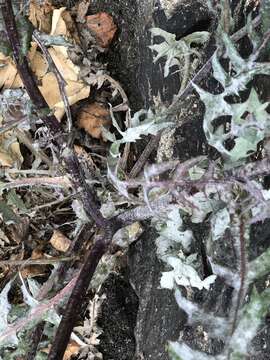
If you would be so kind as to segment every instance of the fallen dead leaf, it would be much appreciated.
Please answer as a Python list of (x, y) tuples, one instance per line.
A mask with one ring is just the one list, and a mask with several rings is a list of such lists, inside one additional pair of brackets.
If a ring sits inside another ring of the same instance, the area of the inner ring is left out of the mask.
[(63, 12), (62, 17), (66, 25), (67, 31), (69, 35), (68, 37), (75, 40), (76, 44), (80, 45), (80, 38), (78, 33), (77, 28), (74, 22), (72, 16), (71, 18), (70, 12), (66, 10), (66, 11)]
[(44, 253), (42, 249), (42, 247), (38, 246), (34, 249), (33, 250), (31, 255), (31, 259), (36, 260), (44, 258)]
[(101, 12), (94, 15), (92, 15), (86, 16), (87, 26), (90, 31), (95, 38), (99, 46), (106, 48), (109, 46), (113, 39), (117, 30), (117, 27), (114, 22), (112, 16), (104, 12)]
[(13, 61), (10, 56), (5, 56), (4, 54), (0, 53), (0, 88), (5, 88), (3, 89), (12, 88), (18, 88), (22, 86), (22, 83), (17, 71), (16, 67)]
[(29, 231), (29, 221), (28, 217), (22, 217), (22, 215), (20, 218), (20, 222), (15, 224), (11, 224), (8, 228), (9, 238), (17, 244), (19, 245), (20, 244), (27, 239)]
[(80, 345), (79, 345), (74, 341), (70, 341), (64, 354), (63, 360), (68, 360), (72, 357), (71, 356), (77, 355), (79, 351), (80, 347)]
[[(18, 142), (13, 130), (10, 130), (0, 135), (0, 166), (5, 167), (11, 167), (15, 165), (19, 168), (23, 162), (23, 157), (20, 150), (20, 146), (19, 142)], [(0, 116), (0, 127), (2, 122), (2, 118)]]
[(32, 42), (29, 52), (28, 56), (30, 64), (32, 70), (35, 74), (38, 80), (40, 80), (48, 71), (49, 67), (47, 62), (42, 54), (38, 51), (38, 47), (36, 43)]
[(78, 115), (77, 119), (79, 128), (82, 128), (89, 134), (93, 137), (99, 139), (103, 138), (104, 142), (105, 140), (102, 135), (102, 126), (107, 127), (111, 124), (111, 120), (109, 110), (100, 104), (96, 102), (94, 103), (88, 104), (81, 109)]
[(46, 273), (46, 267), (43, 265), (29, 265), (20, 270), (21, 274), (24, 279), (27, 278), (31, 278), (40, 276), (44, 276)]
[(69, 58), (68, 51), (66, 47), (64, 46), (54, 46), (49, 49), (49, 52), (51, 56), (54, 63), (58, 69), (65, 81), (71, 80), (72, 81), (79, 81), (79, 76), (80, 68), (72, 62)]
[(37, 0), (30, 0), (29, 9), (29, 19), (33, 26), (41, 31), (46, 33), (49, 34), (51, 29), (51, 25), (53, 8), (51, 1), (47, 0), (41, 2)]
[(71, 243), (71, 240), (69, 239), (62, 233), (58, 230), (54, 230), (53, 234), (50, 240), (51, 245), (57, 250), (62, 252), (66, 252), (68, 249)]
[[(79, 351), (80, 347), (80, 345), (75, 342), (76, 341), (71, 340), (68, 345), (64, 354), (63, 359), (64, 360), (70, 360), (71, 356), (77, 355)], [(47, 354), (49, 353), (51, 345), (50, 347), (41, 349), (41, 351)]]
[(85, 23), (86, 19), (85, 18), (86, 15), (90, 4), (90, 0), (81, 0), (78, 5), (77, 10), (77, 16), (76, 21), (80, 23)]
[(64, 19), (62, 18), (62, 14), (65, 10), (66, 8), (64, 7), (60, 7), (62, 8), (56, 9), (53, 12), (52, 19), (52, 23), (50, 35), (57, 36), (55, 35), (60, 35), (67, 36), (67, 28)]
[(67, 11), (65, 7), (60, 7), (62, 8), (56, 9), (53, 12), (52, 19), (52, 23), (50, 35), (57, 36), (61, 35), (71, 40), (73, 40), (78, 44), (80, 44), (80, 39), (77, 30), (76, 26), (69, 12), (70, 11)]
[[(39, 87), (41, 92), (45, 99), (51, 109), (54, 109), (54, 114), (58, 120), (61, 120), (65, 112), (65, 110), (61, 95), (59, 89), (57, 81), (54, 74), (51, 72), (45, 75), (42, 80), (42, 86)], [(66, 91), (68, 100), (70, 105), (76, 104), (76, 102), (89, 96), (90, 87), (85, 85), (82, 81), (67, 81)]]

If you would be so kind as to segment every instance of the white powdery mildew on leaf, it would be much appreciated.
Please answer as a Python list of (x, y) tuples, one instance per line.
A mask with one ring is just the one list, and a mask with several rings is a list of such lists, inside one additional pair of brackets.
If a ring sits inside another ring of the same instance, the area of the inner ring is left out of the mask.
[(214, 315), (216, 314), (207, 313), (196, 304), (184, 297), (177, 288), (175, 291), (175, 298), (179, 307), (187, 313), (188, 317), (188, 322), (190, 325), (199, 323), (207, 327), (207, 331), (210, 336), (218, 337), (221, 339), (225, 339), (228, 334), (230, 327), (229, 322), (224, 318)]
[(230, 222), (230, 215), (227, 209), (228, 208), (225, 208), (218, 211), (212, 216), (211, 221), (211, 227), (212, 239), (215, 241), (222, 237), (224, 234), (226, 229), (229, 228)]
[(198, 54), (196, 50), (189, 45), (193, 44), (197, 44), (201, 45), (208, 41), (210, 36), (209, 32), (203, 31), (199, 32), (195, 32), (184, 37), (180, 40), (176, 40), (176, 35), (165, 31), (159, 28), (152, 28), (150, 30), (153, 36), (161, 36), (164, 40), (163, 42), (149, 46), (149, 48), (157, 53), (156, 57), (154, 58), (154, 62), (156, 62), (160, 59), (164, 57), (166, 58), (166, 62), (164, 68), (164, 77), (169, 76), (170, 68), (175, 65), (180, 66), (180, 59), (189, 54)]
[(164, 115), (161, 108), (160, 112), (155, 114), (151, 109), (147, 110), (141, 110), (135, 113), (130, 120), (130, 126), (124, 131), (122, 131), (117, 122), (114, 116), (112, 109), (110, 109), (110, 113), (112, 120), (113, 125), (117, 131), (121, 135), (121, 139), (117, 140), (115, 134), (111, 132), (103, 127), (102, 130), (104, 138), (112, 142), (110, 149), (110, 154), (112, 158), (118, 158), (120, 155), (119, 149), (121, 144), (136, 142), (138, 140), (143, 136), (152, 135), (156, 135), (159, 131), (172, 125), (172, 122), (165, 121), (165, 112)]
[(269, 309), (270, 293), (269, 287), (260, 294), (255, 291), (253, 291), (250, 301), (242, 310), (239, 322), (230, 340), (229, 346), (232, 351), (230, 359), (235, 360), (239, 360), (246, 357), (244, 356), (248, 353), (248, 349), (251, 345), (251, 341), (255, 336), (263, 318), (264, 318), (267, 313)]
[(201, 223), (205, 218), (208, 214), (214, 210), (216, 201), (214, 200), (210, 200), (208, 196), (203, 192), (198, 192), (193, 195), (188, 196), (186, 197), (187, 203), (184, 207), (180, 205), (182, 209), (188, 213), (191, 217), (191, 221), (194, 223)]
[(6, 284), (0, 295), (0, 311), (1, 317), (0, 326), (0, 344), (3, 345), (14, 344), (18, 344), (18, 339), (16, 335), (14, 334), (7, 339), (7, 338), (1, 336), (2, 335), (4, 335), (7, 330), (9, 326), (8, 321), (8, 315), (11, 309), (11, 305), (8, 300), (8, 293), (11, 287), (12, 281), (11, 281)]
[(167, 260), (168, 265), (172, 266), (174, 270), (167, 272), (163, 272), (160, 283), (162, 288), (173, 289), (175, 284), (180, 285), (186, 287), (192, 287), (197, 288), (200, 290), (205, 289), (209, 290), (210, 285), (215, 281), (217, 275), (211, 275), (202, 281), (194, 267), (188, 264), (188, 258), (183, 259), (174, 257), (169, 257)]
[(215, 280), (216, 276), (212, 275), (203, 280), (202, 281), (195, 268), (195, 264), (197, 256), (196, 254), (192, 254), (186, 257), (183, 252), (189, 250), (193, 236), (191, 230), (181, 231), (182, 225), (182, 220), (180, 214), (179, 209), (176, 205), (167, 215), (167, 219), (166, 223), (162, 225), (159, 231), (160, 235), (156, 240), (157, 252), (158, 256), (168, 265), (173, 268), (173, 270), (162, 273), (160, 284), (162, 288), (173, 289), (176, 285), (188, 287), (193, 287), (202, 290), (203, 288), (208, 289)]
[(209, 355), (203, 354), (202, 352), (194, 350), (187, 345), (183, 343), (175, 342), (170, 342), (169, 345), (169, 352), (173, 360), (217, 360), (217, 358)]
[[(220, 94), (215, 95), (204, 90), (195, 85), (194, 86), (206, 108), (203, 123), (203, 127), (208, 143), (219, 151), (227, 163), (236, 165), (244, 161), (246, 157), (257, 150), (257, 144), (269, 133), (270, 119), (269, 115), (265, 110), (269, 103), (261, 103), (255, 89), (251, 89), (249, 97), (245, 102), (231, 104), (227, 101), (227, 97), (231, 95), (239, 95), (239, 92), (246, 89), (248, 82), (252, 80), (255, 75), (262, 74), (270, 74), (270, 68), (269, 64), (261, 63), (257, 63), (252, 55), (246, 60), (241, 57), (228, 35), (221, 31), (221, 37), (225, 45), (226, 51), (226, 57), (228, 57), (235, 73), (232, 75), (226, 72), (220, 63), (216, 52), (214, 55), (212, 63), (213, 69), (213, 74), (216, 80), (222, 84), (224, 91)], [(214, 126), (214, 120), (222, 116), (231, 116), (230, 130), (226, 130), (223, 124), (218, 127)], [(234, 140), (234, 145), (231, 149), (227, 149), (226, 140)]]

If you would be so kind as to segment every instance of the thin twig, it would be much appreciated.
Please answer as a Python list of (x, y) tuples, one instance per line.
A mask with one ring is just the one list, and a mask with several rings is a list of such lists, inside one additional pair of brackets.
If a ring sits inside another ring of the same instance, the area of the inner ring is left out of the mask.
[(65, 87), (67, 84), (65, 80), (60, 72), (56, 66), (48, 50), (41, 39), (39, 31), (35, 30), (34, 31), (32, 36), (33, 40), (37, 42), (42, 51), (51, 70), (54, 74), (57, 80), (57, 81), (59, 88), (60, 95), (61, 95), (65, 110), (67, 118), (68, 126), (68, 132), (70, 132), (72, 128), (72, 117), (69, 103), (68, 98)]
[(58, 188), (64, 188), (69, 189), (72, 185), (69, 179), (65, 176), (61, 176), (59, 177), (40, 177), (26, 178), (15, 180), (11, 182), (7, 183), (2, 183), (0, 186), (0, 190), (16, 188), (32, 186), (42, 186)]
[(72, 260), (76, 260), (76, 257), (60, 257), (58, 258), (53, 258), (35, 259), (15, 260), (1, 260), (0, 262), (0, 266), (18, 267), (22, 267), (30, 265), (48, 265), (55, 264), (63, 262), (67, 262)]
[(18, 213), (21, 214), (26, 214), (36, 212), (40, 210), (45, 208), (54, 206), (60, 204), (64, 204), (62, 203), (66, 202), (76, 196), (74, 195), (76, 194), (72, 194), (60, 199), (59, 199), (40, 205), (39, 205), (35, 207), (24, 210)]
[(152, 152), (157, 148), (160, 140), (161, 135), (161, 131), (159, 134), (155, 136), (151, 136), (149, 143), (146, 146), (136, 162), (133, 167), (128, 176), (130, 178), (135, 178), (140, 172), (141, 171)]
[(33, 153), (35, 157), (40, 159), (41, 160), (50, 168), (52, 167), (52, 162), (48, 156), (44, 153), (44, 151), (39, 148), (36, 148), (33, 144), (29, 136), (23, 131), (17, 128), (16, 130), (15, 128), (15, 134), (19, 141), (20, 142), (22, 143)]
[(9, 121), (2, 126), (0, 128), (0, 135), (14, 128), (23, 123), (22, 119), (17, 120)]

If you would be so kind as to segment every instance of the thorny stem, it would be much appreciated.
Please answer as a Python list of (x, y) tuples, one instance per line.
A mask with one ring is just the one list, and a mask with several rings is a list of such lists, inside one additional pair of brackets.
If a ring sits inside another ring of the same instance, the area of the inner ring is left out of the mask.
[(32, 265), (46, 265), (57, 264), (63, 262), (69, 262), (72, 260), (76, 260), (80, 259), (73, 256), (64, 256), (66, 257), (52, 258), (35, 259), (17, 260), (0, 260), (0, 266), (17, 267), (22, 267)]
[(30, 186), (36, 186), (34, 185), (42, 186), (58, 188), (63, 188), (67, 189), (71, 187), (71, 183), (67, 177), (65, 176), (60, 176), (58, 177), (42, 177), (24, 178), (12, 181), (13, 182), (6, 183), (2, 183), (0, 186), (0, 190), (16, 188)]
[(26, 359), (29, 360), (35, 360), (36, 356), (36, 353), (38, 349), (39, 342), (40, 342), (42, 337), (45, 324), (45, 321), (41, 321), (32, 332), (30, 336), (30, 342), (29, 340), (30, 348), (26, 356)]
[(59, 360), (63, 358), (71, 334), (77, 320), (77, 315), (80, 311), (82, 302), (86, 295), (88, 287), (98, 264), (101, 258), (106, 252), (109, 244), (113, 235), (113, 234), (109, 228), (104, 234), (105, 235), (99, 237), (91, 249), (81, 270), (77, 281), (72, 291), (72, 293), (66, 306), (64, 315), (63, 315), (55, 336), (50, 352), (48, 356), (48, 360)]
[(232, 326), (231, 331), (231, 335), (233, 334), (235, 330), (237, 325), (238, 317), (239, 310), (242, 304), (246, 291), (246, 279), (247, 269), (246, 238), (246, 222), (243, 216), (239, 216), (241, 217), (238, 219), (236, 219), (240, 222), (236, 225), (240, 227), (238, 232), (239, 236), (239, 265), (240, 283), (240, 287), (235, 291), (238, 291), (237, 295), (235, 308), (234, 313)]

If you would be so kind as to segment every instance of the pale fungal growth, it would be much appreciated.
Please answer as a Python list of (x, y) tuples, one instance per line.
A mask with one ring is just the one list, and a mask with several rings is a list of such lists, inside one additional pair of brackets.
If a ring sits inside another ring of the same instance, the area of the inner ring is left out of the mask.
[[(229, 62), (229, 71), (224, 68), (220, 59), (221, 51), (219, 47), (212, 58), (213, 77), (220, 83), (222, 90), (219, 94), (213, 94), (193, 84), (205, 106), (203, 127), (207, 142), (220, 153), (223, 162), (212, 163), (211, 172), (202, 168), (196, 164), (189, 168), (188, 175), (193, 182), (197, 181), (198, 191), (190, 195), (188, 191), (178, 198), (178, 204), (172, 212), (171, 208), (163, 217), (163, 224), (153, 223), (159, 232), (159, 236), (156, 241), (157, 253), (164, 263), (167, 271), (162, 273), (160, 282), (161, 287), (173, 290), (178, 305), (188, 316), (187, 322), (191, 326), (200, 324), (207, 329), (208, 336), (223, 341), (223, 349), (218, 355), (212, 356), (194, 349), (187, 345), (182, 341), (169, 343), (169, 352), (173, 360), (241, 360), (253, 354), (252, 342), (268, 310), (269, 299), (269, 288), (258, 294), (253, 285), (255, 280), (268, 274), (270, 270), (270, 252), (268, 248), (254, 260), (250, 261), (248, 255), (250, 232), (250, 224), (269, 218), (269, 190), (264, 189), (259, 177), (267, 159), (263, 160), (262, 166), (248, 161), (251, 154), (257, 153), (259, 143), (269, 136), (270, 118), (267, 108), (270, 103), (261, 101), (259, 93), (252, 87), (245, 101), (239, 102), (241, 92), (247, 89), (249, 83), (257, 75), (270, 75), (269, 63), (257, 62), (258, 57), (269, 39), (268, 32), (260, 43), (254, 34), (251, 18), (248, 19), (247, 32), (253, 46), (253, 53), (248, 57), (243, 59), (233, 42), (224, 30), (225, 26), (233, 26), (232, 18), (226, 23), (224, 13), (218, 31), (220, 46), (225, 48), (224, 58)], [(219, 317), (212, 313), (206, 312), (191, 300), (183, 296), (181, 288), (186, 287), (192, 294), (193, 288), (209, 290), (217, 276), (233, 289), (231, 308), (227, 317)], [(195, 254), (189, 254), (190, 245), (194, 240), (192, 233), (184, 227), (181, 215), (188, 216), (191, 223), (203, 223), (206, 217), (210, 217), (210, 232), (207, 241), (207, 255), (213, 274), (204, 279), (200, 278)], [(152, 34), (162, 36), (165, 41), (150, 47), (157, 53), (155, 62), (163, 56), (166, 60), (163, 76), (168, 76), (171, 66), (179, 64), (179, 55), (184, 51), (184, 45), (176, 42), (174, 36), (159, 29), (152, 29)], [(220, 243), (228, 241), (225, 234), (230, 235), (233, 242), (235, 269), (228, 264), (220, 264), (213, 248), (218, 248)], [(215, 122), (224, 116), (228, 118), (227, 124)], [(262, 6), (265, 21), (268, 1)], [(227, 9), (226, 1), (221, 3), (221, 12)], [(203, 189), (198, 185), (200, 181), (205, 182)], [(209, 5), (214, 12), (213, 3), (209, 1)], [(181, 173), (177, 179), (187, 174)], [(249, 297), (249, 288), (253, 289)], [(238, 100), (231, 101), (232, 96)]]

